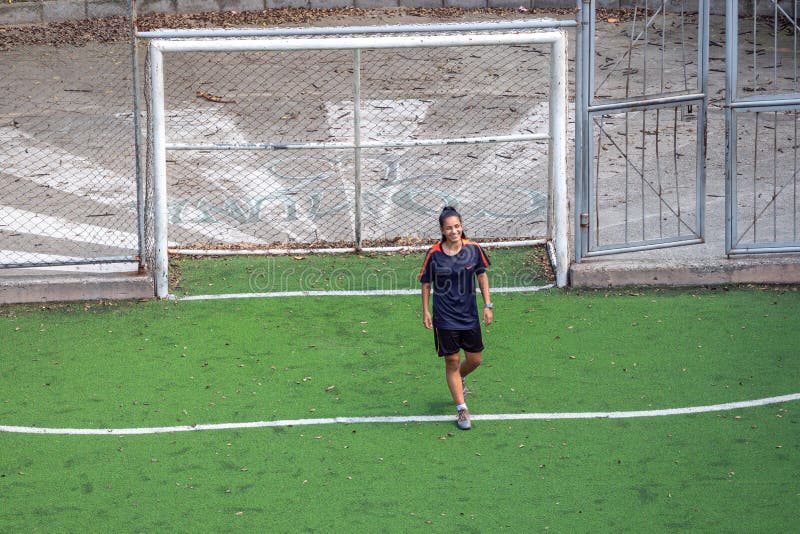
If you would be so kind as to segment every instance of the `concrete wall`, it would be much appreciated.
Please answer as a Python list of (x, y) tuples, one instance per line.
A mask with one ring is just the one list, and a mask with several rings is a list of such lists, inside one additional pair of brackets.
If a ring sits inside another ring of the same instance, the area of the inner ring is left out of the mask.
[[(347, 7), (373, 8), (386, 7), (422, 7), (426, 8), (455, 7), (468, 9), (486, 7), (509, 8), (571, 8), (577, 5), (576, 0), (137, 0), (138, 14), (161, 13), (183, 13), (225, 11), (250, 11), (286, 7), (324, 8)], [(127, 15), (129, 9), (127, 0), (14, 0), (10, 3), (0, 0), (0, 25), (41, 23)], [(635, 2), (631, 0), (596, 0), (596, 6), (611, 9), (632, 6)], [(711, 9), (713, 13), (723, 14), (725, 10), (725, 0), (712, 0)], [(771, 13), (771, 3), (767, 0), (759, 0), (759, 13)], [(739, 0), (741, 10), (752, 11), (752, 0)], [(793, 1), (781, 0), (781, 4), (791, 13)], [(669, 0), (666, 6), (675, 8)]]

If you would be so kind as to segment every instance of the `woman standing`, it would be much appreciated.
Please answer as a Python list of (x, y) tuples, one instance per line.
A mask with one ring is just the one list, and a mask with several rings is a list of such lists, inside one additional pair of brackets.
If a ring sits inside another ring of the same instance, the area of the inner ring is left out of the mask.
[[(493, 319), (488, 279), (486, 269), (490, 264), (489, 259), (478, 244), (467, 239), (463, 229), (461, 216), (455, 208), (446, 205), (438, 218), (442, 236), (441, 240), (430, 248), (423, 263), (419, 278), (422, 285), (423, 322), (425, 327), (434, 330), (435, 344), (438, 355), (444, 358), (447, 383), (457, 410), (457, 424), (460, 429), (467, 430), (471, 428), (469, 413), (464, 397), (468, 392), (463, 379), (480, 365), (484, 348), (475, 294), (475, 284), (476, 278), (483, 298), (483, 320), (488, 327)], [(430, 294), (433, 286), (433, 316), (429, 307)], [(462, 362), (460, 354), (463, 349), (465, 357)]]

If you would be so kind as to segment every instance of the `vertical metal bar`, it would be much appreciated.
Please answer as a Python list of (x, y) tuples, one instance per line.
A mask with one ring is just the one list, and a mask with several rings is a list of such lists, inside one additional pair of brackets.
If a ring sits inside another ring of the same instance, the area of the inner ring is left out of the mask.
[(773, 177), (773, 193), (772, 197), (773, 219), (773, 241), (777, 241), (777, 206), (778, 202), (777, 171), (778, 147), (778, 141), (777, 132), (779, 125), (779, 116), (777, 111), (773, 111), (773, 151), (772, 155)]
[(679, 111), (677, 106), (673, 110), (673, 141), (672, 145), (673, 165), (673, 170), (675, 182), (676, 207), (677, 215), (676, 221), (677, 225), (677, 235), (682, 236), (682, 215), (680, 201), (679, 171), (678, 168), (678, 145), (677, 141), (678, 137), (677, 133), (678, 129), (678, 117)]
[(140, 76), (139, 65), (138, 40), (136, 36), (138, 30), (137, 25), (137, 13), (136, 0), (130, 0), (130, 28), (131, 34), (130, 38), (132, 74), (134, 145), (134, 164), (137, 198), (137, 222), (139, 265), (139, 271), (144, 270), (146, 253), (145, 246), (145, 203), (144, 178), (141, 165), (141, 149), (142, 139), (140, 122), (141, 118)]
[[(625, 243), (629, 242), (630, 199), (629, 186), (630, 177), (629, 172), (630, 165), (629, 148), (630, 112), (625, 112), (625, 152), (624, 156), (625, 160), (625, 206), (624, 229)], [(638, 18), (638, 1), (634, 8), (628, 52), (628, 67), (626, 76), (625, 97), (626, 99), (630, 97), (630, 78), (632, 70), (632, 61), (634, 41), (634, 37), (636, 34), (636, 26)], [(645, 22), (647, 17), (645, 12)]]
[[(658, 190), (657, 199), (659, 215), (659, 238), (663, 238), (663, 196), (662, 175), (660, 155), (660, 113), (661, 109), (657, 107), (656, 112), (655, 147), (656, 161), (656, 171), (658, 186)], [(661, 66), (660, 87), (659, 92), (663, 95), (665, 87), (665, 54), (666, 44), (665, 40), (666, 30), (666, 0), (661, 1), (662, 20), (661, 51), (660, 60)]]
[[(778, 238), (778, 149), (778, 113), (776, 110), (772, 115), (773, 120), (772, 141), (772, 240), (777, 242)], [(772, 16), (772, 86), (778, 91), (778, 4), (777, 0), (773, 3)]]
[[(586, 100), (587, 106), (587, 113), (589, 108), (595, 102), (596, 80), (596, 66), (595, 62), (596, 42), (596, 5), (595, 0), (591, 0), (591, 7), (589, 15), (589, 21), (591, 30), (589, 34), (587, 47), (589, 62), (587, 66), (588, 80)], [(587, 165), (587, 179), (589, 198), (593, 198), (597, 189), (596, 174), (593, 174), (591, 162), (595, 156), (594, 118), (590, 117), (587, 121), (587, 131), (585, 139), (587, 143), (584, 153), (591, 159)], [(596, 205), (590, 202), (589, 221), (591, 222), (596, 213)], [(587, 232), (588, 242), (586, 243), (591, 244), (591, 233)], [(599, 227), (595, 224), (595, 231)]]
[[(679, 109), (674, 107), (673, 134), (673, 165), (675, 181), (677, 220), (677, 235), (680, 236), (682, 231), (682, 214), (680, 204), (680, 193), (678, 163), (678, 121)], [(686, 23), (685, 2), (681, 2), (680, 15), (681, 49), (683, 72), (684, 90), (689, 90), (687, 67), (688, 62), (686, 55)]]
[[(601, 214), (600, 209), (599, 197), (601, 169), (600, 164), (604, 149), (603, 144), (604, 140), (603, 133), (605, 129), (605, 117), (600, 113), (597, 141), (597, 151), (595, 154), (595, 139), (594, 134), (596, 119), (597, 115), (592, 115), (591, 128), (592, 150), (590, 154), (593, 159), (594, 169), (591, 179), (592, 196), (591, 197), (593, 217), (590, 219), (593, 223), (594, 243), (596, 247), (600, 245)], [(595, 5), (593, 3), (592, 14), (592, 28), (591, 41), (592, 49), (589, 54), (594, 62), (594, 48), (596, 33)], [(592, 98), (590, 102), (594, 104), (594, 93), (597, 89), (594, 84), (594, 77), (593, 82), (590, 87)], [(592, 76), (594, 76), (595, 66), (592, 61)], [(628, 60), (630, 65), (630, 54)]]
[(757, 230), (758, 224), (757, 205), (757, 187), (758, 153), (759, 135), (758, 137), (759, 127), (760, 111), (756, 111), (755, 114), (754, 143), (753, 152), (753, 162), (752, 183), (753, 191), (752, 200), (753, 208), (752, 215), (753, 237), (753, 243), (757, 242)]
[(798, 169), (798, 112), (796, 109), (793, 114), (794, 131), (793, 142), (794, 163), (793, 174), (793, 240), (797, 242), (797, 191)]
[[(646, 172), (645, 168), (646, 162), (646, 151), (647, 147), (646, 130), (647, 111), (643, 109), (642, 114), (641, 145), (642, 146), (641, 153), (642, 159), (640, 180), (641, 194), (641, 241), (647, 240), (645, 223), (646, 221), (646, 203), (645, 190)], [(649, 44), (649, 37), (648, 33), (649, 25), (649, 11), (648, 0), (645, 0), (644, 5), (643, 51), (642, 68), (642, 96), (647, 95), (647, 60)]]
[[(773, 151), (772, 155), (773, 171), (773, 193), (772, 200), (773, 222), (773, 242), (777, 241), (777, 197), (778, 193), (777, 182), (778, 137), (777, 139), (778, 122), (778, 113), (776, 110), (773, 114), (774, 123), (773, 136)], [(779, 30), (778, 21), (778, 2), (775, 0), (773, 11), (773, 87), (777, 90), (779, 89), (777, 72), (778, 66), (778, 34)]]
[[(601, 226), (600, 222), (601, 218), (599, 198), (600, 180), (601, 172), (600, 163), (604, 148), (603, 146), (604, 138), (602, 133), (604, 130), (605, 124), (603, 116), (600, 115), (599, 127), (597, 130), (599, 134), (596, 142), (597, 148), (597, 152), (595, 155), (593, 147), (592, 156), (594, 159), (594, 165), (592, 196), (591, 200), (593, 207), (593, 211), (594, 215), (593, 219), (594, 239), (595, 246), (600, 246), (600, 230)], [(596, 120), (593, 115), (592, 120), (592, 126), (594, 127)]]
[(585, 109), (583, 104), (585, 77), (583, 71), (586, 59), (583, 48), (586, 30), (585, 19), (585, 11), (589, 5), (582, 0), (577, 0), (576, 52), (575, 57), (576, 64), (575, 71), (574, 101), (575, 105), (574, 113), (575, 121), (574, 139), (575, 145), (574, 187), (575, 195), (575, 206), (573, 223), (574, 239), (574, 256), (576, 264), (581, 261), (583, 253), (583, 228), (580, 214), (584, 212), (583, 164), (584, 156), (583, 131), (585, 127), (584, 117)]
[(753, 0), (753, 36), (752, 34), (753, 42), (753, 89), (757, 91), (758, 75), (757, 69), (758, 35), (757, 27), (758, 13), (758, 0)]
[[(753, 43), (752, 54), (753, 58), (752, 69), (752, 86), (753, 90), (758, 90), (758, 70), (757, 66), (758, 46), (758, 31), (757, 27), (758, 13), (758, 0), (753, 0), (752, 27), (752, 37)], [(757, 241), (757, 237), (756, 194), (755, 179), (757, 163), (758, 130), (759, 112), (755, 110), (754, 152), (753, 171), (753, 194), (752, 198), (753, 210), (752, 218), (753, 238), (753, 243)], [(735, 235), (737, 245), (743, 236)]]
[(662, 174), (660, 158), (660, 151), (659, 147), (660, 141), (659, 131), (660, 127), (660, 107), (656, 111), (655, 147), (655, 160), (657, 184), (657, 196), (659, 223), (659, 238), (663, 238), (663, 197)]
[(579, 21), (577, 34), (576, 93), (576, 108), (575, 112), (576, 122), (575, 134), (578, 145), (576, 149), (576, 190), (577, 207), (574, 220), (576, 239), (575, 254), (576, 262), (580, 262), (584, 254), (588, 252), (590, 239), (588, 225), (584, 223), (582, 214), (589, 214), (592, 210), (590, 200), (591, 189), (592, 125), (587, 111), (592, 97), (593, 79), (592, 71), (593, 65), (593, 27), (592, 23), (594, 10), (593, 0), (577, 0)]
[(361, 173), (361, 140), (360, 85), (361, 53), (361, 49), (354, 49), (353, 54), (354, 118), (354, 220), (355, 246), (357, 250), (361, 250), (362, 246), (362, 214)]
[(736, 192), (737, 188), (736, 169), (736, 152), (737, 148), (736, 127), (736, 113), (731, 106), (735, 98), (737, 89), (738, 55), (738, 0), (726, 0), (726, 27), (725, 62), (726, 68), (725, 101), (725, 132), (726, 140), (725, 163), (725, 253), (729, 256), (733, 248), (734, 238), (736, 231)]
[[(594, 168), (592, 176), (592, 196), (590, 200), (592, 207), (593, 234), (595, 247), (600, 245), (601, 213), (599, 199), (600, 180), (601, 172), (600, 163), (604, 148), (603, 144), (604, 138), (602, 133), (605, 128), (605, 123), (602, 115), (599, 116), (599, 127), (596, 128), (598, 135), (596, 143), (594, 137), (594, 129), (597, 122), (597, 115), (593, 115), (591, 120), (593, 141), (591, 157), (593, 158)], [(594, 152), (594, 146), (597, 146), (597, 153)]]
[(561, 37), (551, 45), (552, 57), (550, 78), (550, 136), (551, 140), (550, 163), (550, 171), (554, 184), (553, 193), (554, 215), (553, 239), (556, 251), (556, 282), (558, 287), (566, 287), (569, 264), (568, 225), (569, 216), (566, 166), (567, 168), (567, 144), (566, 140), (567, 124), (568, 87), (567, 72), (567, 43), (566, 34), (563, 30), (559, 32)]
[(642, 96), (647, 95), (647, 60), (649, 44), (649, 38), (648, 31), (650, 22), (648, 18), (649, 14), (648, 0), (645, 0), (644, 5), (644, 14), (643, 43), (642, 76)]
[(641, 141), (642, 145), (641, 152), (641, 173), (640, 178), (641, 196), (641, 240), (643, 241), (647, 239), (646, 230), (646, 207), (645, 185), (647, 172), (646, 171), (647, 136), (646, 131), (647, 110), (642, 110), (642, 120)]
[(152, 42), (149, 47), (151, 66), (151, 98), (153, 133), (151, 141), (152, 145), (154, 181), (154, 227), (155, 255), (154, 280), (156, 297), (163, 298), (168, 297), (168, 269), (167, 214), (166, 147), (166, 131), (165, 126), (163, 56), (161, 52)]
[(687, 69), (688, 63), (686, 55), (686, 51), (685, 16), (685, 2), (681, 2), (680, 20), (681, 36), (681, 47), (684, 81), (684, 90), (689, 90)]
[(710, 0), (702, 0), (699, 4), (700, 11), (698, 25), (698, 70), (697, 74), (701, 92), (704, 96), (703, 101), (698, 110), (697, 121), (697, 133), (698, 137), (697, 144), (696, 173), (696, 230), (699, 238), (705, 238), (706, 218), (705, 208), (706, 194), (706, 164), (707, 142), (707, 114), (709, 98), (708, 91), (709, 55), (710, 29), (709, 25), (710, 7)]

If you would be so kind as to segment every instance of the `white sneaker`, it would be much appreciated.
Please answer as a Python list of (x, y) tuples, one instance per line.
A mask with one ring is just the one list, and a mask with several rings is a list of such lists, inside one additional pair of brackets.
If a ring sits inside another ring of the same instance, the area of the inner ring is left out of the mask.
[(459, 429), (463, 430), (467, 430), (471, 429), (471, 425), (469, 413), (468, 409), (464, 408), (466, 409), (459, 410), (457, 416), (457, 425)]

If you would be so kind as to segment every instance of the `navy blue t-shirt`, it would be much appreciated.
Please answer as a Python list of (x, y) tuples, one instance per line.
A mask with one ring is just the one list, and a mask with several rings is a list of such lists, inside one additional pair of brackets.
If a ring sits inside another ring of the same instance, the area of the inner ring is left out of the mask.
[(433, 291), (433, 325), (437, 328), (451, 330), (470, 330), (480, 326), (475, 294), (476, 286), (476, 276), (485, 272), (490, 263), (488, 257), (477, 243), (465, 240), (458, 254), (451, 256), (444, 253), (441, 242), (434, 245), (429, 249), (418, 278), (421, 283), (431, 283)]

